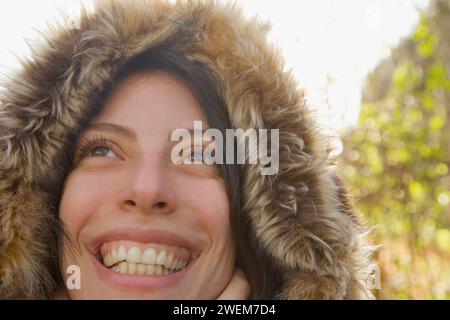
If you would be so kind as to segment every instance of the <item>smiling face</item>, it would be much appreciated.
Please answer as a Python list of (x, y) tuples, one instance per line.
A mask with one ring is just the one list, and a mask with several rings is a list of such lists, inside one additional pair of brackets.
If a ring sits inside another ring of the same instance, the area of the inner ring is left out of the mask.
[(176, 164), (171, 161), (171, 151), (174, 144), (170, 138), (172, 131), (178, 128), (192, 129), (195, 120), (208, 124), (200, 105), (182, 81), (164, 72), (153, 72), (132, 76), (132, 81), (122, 81), (109, 97), (101, 112), (79, 138), (74, 168), (66, 180), (59, 210), (60, 219), (66, 224), (70, 235), (79, 248), (71, 255), (66, 247), (63, 251), (62, 273), (67, 277), (66, 270), (69, 265), (79, 265), (81, 272), (81, 290), (68, 290), (69, 296), (74, 299), (213, 299), (217, 297), (231, 278), (235, 265), (235, 250), (231, 235), (229, 216), (230, 209), (224, 181), (217, 166), (204, 164)]

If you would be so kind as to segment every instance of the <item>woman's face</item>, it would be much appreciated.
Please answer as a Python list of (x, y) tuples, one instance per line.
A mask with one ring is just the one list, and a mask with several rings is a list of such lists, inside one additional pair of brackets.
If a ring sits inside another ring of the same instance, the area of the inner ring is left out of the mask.
[(81, 289), (67, 291), (72, 299), (215, 299), (225, 287), (233, 274), (235, 263), (235, 252), (230, 230), (229, 215), (229, 205), (224, 182), (217, 166), (204, 164), (174, 164), (171, 159), (171, 149), (177, 142), (172, 142), (170, 137), (173, 130), (179, 128), (192, 129), (196, 120), (203, 121), (203, 129), (207, 128), (207, 121), (199, 104), (183, 82), (165, 72), (153, 72), (134, 76), (119, 84), (107, 101), (99, 116), (94, 119), (78, 140), (75, 167), (66, 180), (59, 211), (60, 219), (65, 223), (72, 238), (79, 248), (71, 254), (66, 247), (63, 251), (63, 274), (67, 279), (66, 269), (71, 265), (79, 265), (81, 272)]

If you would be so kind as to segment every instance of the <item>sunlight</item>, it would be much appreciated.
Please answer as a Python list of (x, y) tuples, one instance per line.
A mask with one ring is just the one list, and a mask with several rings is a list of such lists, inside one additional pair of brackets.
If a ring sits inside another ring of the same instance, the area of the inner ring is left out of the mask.
[[(246, 0), (237, 0), (248, 16), (258, 15), (262, 19), (269, 19), (273, 25), (270, 40), (281, 47), (288, 69), (292, 68), (301, 88), (305, 89), (310, 105), (316, 108), (321, 122), (339, 133), (344, 129), (355, 124), (359, 116), (360, 100), (365, 77), (381, 59), (389, 55), (390, 48), (395, 46), (401, 38), (408, 35), (418, 20), (417, 8), (425, 8), (430, 0), (363, 0), (334, 1), (330, 0), (308, 1), (298, 1), (280, 0), (276, 1)], [(32, 39), (36, 37), (36, 30), (45, 30), (47, 23), (60, 19), (62, 12), (76, 14), (81, 3), (91, 9), (93, 0), (47, 0), (36, 2), (25, 0), (17, 0), (13, 2), (0, 2), (0, 28), (10, 32), (2, 32), (0, 71), (19, 66), (16, 56), (27, 56), (29, 52), (24, 39)]]

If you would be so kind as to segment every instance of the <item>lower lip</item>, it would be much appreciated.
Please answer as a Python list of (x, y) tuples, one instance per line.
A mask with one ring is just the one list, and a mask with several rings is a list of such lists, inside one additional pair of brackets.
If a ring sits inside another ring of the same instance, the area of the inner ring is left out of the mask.
[(195, 260), (191, 260), (187, 266), (182, 270), (172, 274), (168, 275), (155, 276), (149, 275), (141, 276), (143, 275), (133, 275), (117, 273), (112, 271), (108, 268), (103, 265), (93, 254), (89, 254), (97, 271), (102, 279), (107, 282), (121, 287), (138, 288), (149, 289), (154, 288), (158, 289), (165, 288), (172, 286), (180, 281), (185, 274), (186, 274), (193, 264)]

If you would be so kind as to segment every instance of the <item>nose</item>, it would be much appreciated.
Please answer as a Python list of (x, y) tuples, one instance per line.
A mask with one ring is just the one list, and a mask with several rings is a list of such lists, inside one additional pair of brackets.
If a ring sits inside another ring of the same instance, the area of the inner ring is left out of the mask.
[(120, 207), (125, 211), (138, 211), (144, 213), (169, 213), (173, 211), (175, 207), (175, 197), (173, 192), (170, 187), (167, 171), (163, 164), (157, 159), (146, 159), (135, 166), (130, 172), (126, 173), (123, 183), (124, 186), (118, 198)]

